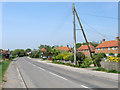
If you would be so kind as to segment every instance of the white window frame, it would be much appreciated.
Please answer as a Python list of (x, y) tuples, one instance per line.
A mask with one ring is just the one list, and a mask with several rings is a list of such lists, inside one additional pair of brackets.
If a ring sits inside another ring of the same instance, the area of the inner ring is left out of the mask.
[(103, 50), (103, 48), (100, 49)]
[(112, 50), (115, 50), (115, 47), (112, 47)]
[(108, 50), (110, 50), (110, 47), (108, 47)]

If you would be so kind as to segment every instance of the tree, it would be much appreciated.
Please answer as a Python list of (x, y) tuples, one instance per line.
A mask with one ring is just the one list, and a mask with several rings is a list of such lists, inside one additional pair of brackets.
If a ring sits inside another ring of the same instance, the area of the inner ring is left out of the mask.
[(81, 43), (77, 43), (76, 46), (77, 50), (80, 46), (81, 47), (82, 44)]
[(113, 53), (109, 53), (109, 55), (115, 55)]
[(85, 55), (81, 52), (77, 52), (76, 55), (76, 59), (78, 63), (79, 66), (82, 64), (84, 59), (85, 59)]
[(13, 54), (11, 55), (15, 57), (16, 56), (22, 57), (25, 56), (25, 53), (23, 49), (16, 49), (10, 54)]
[(25, 51), (25, 54), (28, 55), (28, 51), (29, 52), (33, 51), (29, 48), (28, 47)]
[(91, 44), (92, 45), (95, 47), (99, 45), (101, 43), (93, 41)]
[(100, 67), (101, 66), (100, 61), (101, 63), (102, 59), (106, 57), (106, 54), (104, 53), (96, 53), (93, 55), (94, 61), (93, 61), (95, 65), (96, 66)]

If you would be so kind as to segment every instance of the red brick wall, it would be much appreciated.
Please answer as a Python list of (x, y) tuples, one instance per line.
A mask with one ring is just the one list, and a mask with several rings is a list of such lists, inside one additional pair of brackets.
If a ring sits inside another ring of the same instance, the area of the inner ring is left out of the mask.
[[(112, 47), (110, 47), (110, 50), (108, 50), (108, 48), (103, 48), (103, 50), (100, 48), (100, 50), (97, 49), (97, 50), (95, 49), (95, 53), (105, 53), (105, 54), (114, 53), (114, 54), (118, 54), (118, 50), (116, 50), (116, 48), (114, 48), (114, 50), (112, 49)], [(118, 48), (119, 49), (119, 48)], [(120, 52), (119, 53), (120, 53)]]
[(86, 51), (87, 50), (83, 51), (85, 50), (80, 51), (80, 50), (77, 52), (81, 52), (85, 55), (89, 57), (90, 57), (90, 54), (88, 50)]

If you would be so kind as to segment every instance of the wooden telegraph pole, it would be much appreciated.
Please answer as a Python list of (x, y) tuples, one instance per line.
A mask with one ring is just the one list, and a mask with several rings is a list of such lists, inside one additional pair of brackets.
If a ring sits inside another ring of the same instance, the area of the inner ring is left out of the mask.
[(87, 40), (86, 36), (81, 23), (76, 10), (74, 4), (73, 2), (73, 16), (74, 22), (73, 20), (74, 30), (74, 61), (76, 65), (76, 39), (75, 26), (75, 12), (77, 17), (77, 18), (82, 31), (84, 37), (88, 47), (88, 51), (89, 49), (91, 59), (94, 60), (94, 59), (91, 52), (88, 41)]
[(76, 36), (75, 23), (75, 11), (74, 2), (73, 5), (73, 25), (74, 37), (74, 65), (78, 64), (77, 63), (76, 58)]
[(75, 12), (80, 26), (84, 37), (88, 47), (88, 51), (89, 49), (91, 59), (93, 60), (92, 54), (90, 48), (89, 44), (87, 40), (86, 36), (81, 23), (77, 13), (75, 9), (74, 10)]

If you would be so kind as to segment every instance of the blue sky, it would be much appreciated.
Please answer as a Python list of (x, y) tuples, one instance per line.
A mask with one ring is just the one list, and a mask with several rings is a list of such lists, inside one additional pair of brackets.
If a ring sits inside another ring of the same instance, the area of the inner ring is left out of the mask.
[[(38, 2), (32, 3), (34, 2), (28, 3), (30, 2), (18, 3), (11, 2), (11, 3), (5, 2), (7, 3), (3, 3), (2, 8), (2, 22), (3, 28), (2, 26), (3, 44), (3, 49), (11, 49), (22, 48), (24, 49), (29, 48), (33, 48), (31, 49), (37, 48), (40, 44), (57, 45), (62, 45), (66, 46), (67, 44), (71, 46), (73, 46), (73, 24), (72, 7), (72, 3), (65, 2), (61, 3), (55, 2), (41, 3), (43, 2), (36, 3)], [(118, 31), (118, 3), (108, 2), (99, 3), (97, 2), (84, 2), (86, 3), (80, 2), (78, 2), (74, 4), (81, 20), (81, 22), (85, 31), (88, 41), (101, 41), (103, 37), (107, 40), (114, 40), (117, 35)], [(77, 43), (80, 42), (85, 42), (81, 31), (77, 31)], [(76, 20), (76, 28), (80, 28), (77, 19)]]

